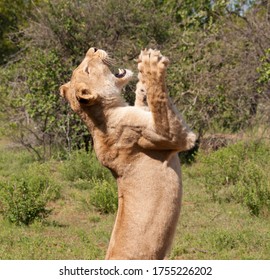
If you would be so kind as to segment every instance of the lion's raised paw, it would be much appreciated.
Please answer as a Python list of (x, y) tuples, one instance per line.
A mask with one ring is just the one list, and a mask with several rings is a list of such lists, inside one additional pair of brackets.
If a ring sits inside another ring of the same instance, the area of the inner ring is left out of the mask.
[(167, 68), (169, 64), (169, 60), (167, 57), (163, 56), (159, 50), (155, 50), (151, 49), (147, 50), (146, 49), (142, 51), (141, 50), (138, 61), (138, 69), (140, 73), (139, 78), (141, 78), (142, 82), (146, 82), (144, 80), (148, 78), (160, 78), (164, 76), (166, 69)]

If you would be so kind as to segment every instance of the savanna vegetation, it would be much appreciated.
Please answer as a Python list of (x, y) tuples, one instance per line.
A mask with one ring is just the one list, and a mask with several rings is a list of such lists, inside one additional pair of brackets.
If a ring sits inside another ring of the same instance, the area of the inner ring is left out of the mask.
[[(60, 0), (12, 1), (0, 0), (0, 210), (0, 259), (102, 259), (105, 255), (117, 207), (117, 191), (115, 182), (109, 171), (101, 167), (92, 151), (91, 138), (85, 127), (59, 95), (59, 86), (66, 82), (90, 46), (106, 49), (113, 57), (117, 67), (131, 68), (136, 74), (136, 59), (141, 49), (147, 47), (158, 48), (170, 58), (171, 64), (168, 73), (168, 89), (174, 102), (198, 136), (198, 146), (192, 152), (179, 154), (183, 165), (184, 196), (181, 217), (170, 259), (270, 259), (270, 174), (269, 163), (270, 153), (269, 129), (270, 115), (270, 8), (268, 0), (194, 0), (153, 0), (149, 1), (89, 0), (66, 1)], [(133, 104), (136, 79), (125, 90), (123, 94), (128, 103)]]

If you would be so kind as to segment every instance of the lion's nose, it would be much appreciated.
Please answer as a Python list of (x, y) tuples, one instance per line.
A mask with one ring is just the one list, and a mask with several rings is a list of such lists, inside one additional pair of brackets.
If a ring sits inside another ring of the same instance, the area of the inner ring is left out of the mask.
[(88, 51), (86, 55), (86, 56), (90, 55), (91, 56), (93, 54), (98, 51), (98, 49), (94, 47), (91, 47)]

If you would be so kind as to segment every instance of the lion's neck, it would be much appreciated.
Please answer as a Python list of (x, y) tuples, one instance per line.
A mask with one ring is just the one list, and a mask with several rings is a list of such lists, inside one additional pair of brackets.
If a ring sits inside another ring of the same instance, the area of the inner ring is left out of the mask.
[(127, 104), (124, 100), (120, 94), (105, 94), (102, 99), (101, 102), (102, 108), (104, 111), (105, 113), (108, 109), (109, 111), (111, 108), (127, 106)]
[(101, 130), (105, 132), (106, 134), (106, 129), (105, 124), (107, 124), (111, 114), (111, 112), (115, 110), (115, 108), (123, 107), (127, 106), (127, 104), (120, 95), (110, 95), (105, 98), (102, 98), (102, 100), (92, 106), (85, 106), (81, 111), (79, 114), (81, 118), (86, 124), (89, 130), (93, 137), (94, 131), (96, 129)]

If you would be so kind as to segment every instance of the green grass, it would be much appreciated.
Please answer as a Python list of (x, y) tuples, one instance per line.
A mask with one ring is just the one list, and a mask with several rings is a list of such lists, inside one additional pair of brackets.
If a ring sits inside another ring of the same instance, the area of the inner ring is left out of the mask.
[(86, 199), (87, 193), (70, 188), (66, 188), (62, 193), (61, 198), (54, 202), (50, 202), (49, 207), (54, 209), (50, 217), (43, 221), (37, 221), (28, 226), (17, 226), (0, 218), (0, 253), (1, 259), (60, 259), (104, 259), (112, 228), (114, 219), (114, 215), (102, 215), (97, 212), (88, 204)]
[(194, 185), (194, 179), (189, 178), (184, 169), (184, 196), (181, 216), (173, 248), (170, 257), (172, 259), (266, 259), (270, 259), (270, 221), (269, 217), (251, 215), (248, 208), (238, 203), (232, 202), (228, 203), (224, 202), (214, 202), (202, 184)]
[[(114, 208), (115, 202), (110, 200), (111, 194), (106, 198), (107, 190), (97, 192), (98, 185), (108, 188), (108, 181), (113, 186), (113, 180), (109, 173), (100, 167), (93, 157), (89, 160), (91, 165), (87, 161), (88, 155), (77, 153), (65, 161), (51, 161), (46, 163), (50, 169), (50, 178), (57, 185), (61, 185), (59, 199), (49, 200), (47, 207), (53, 210), (46, 219), (36, 220), (28, 226), (23, 225), (19, 226), (9, 222), (0, 213), (0, 259), (104, 259), (115, 217)], [(220, 199), (214, 199), (205, 180), (207, 169), (204, 162), (204, 154), (198, 158), (196, 163), (183, 167), (183, 178), (184, 192), (182, 210), (174, 242), (169, 259), (270, 259), (270, 216), (268, 210), (262, 211), (257, 215), (252, 214), (248, 206), (239, 199), (222, 199), (229, 194), (221, 191), (228, 186), (221, 183), (218, 187), (218, 194)], [(3, 140), (0, 143), (0, 180), (5, 180), (37, 164), (29, 153), (21, 149), (13, 147)], [(88, 176), (84, 171), (85, 165), (94, 176)], [(99, 203), (103, 206), (108, 204), (110, 211), (99, 208)], [(248, 164), (253, 163), (257, 165), (255, 158), (249, 157)], [(258, 156), (264, 163), (263, 155), (261, 151)], [(75, 170), (82, 175), (71, 174)], [(93, 201), (96, 194), (97, 198)]]

